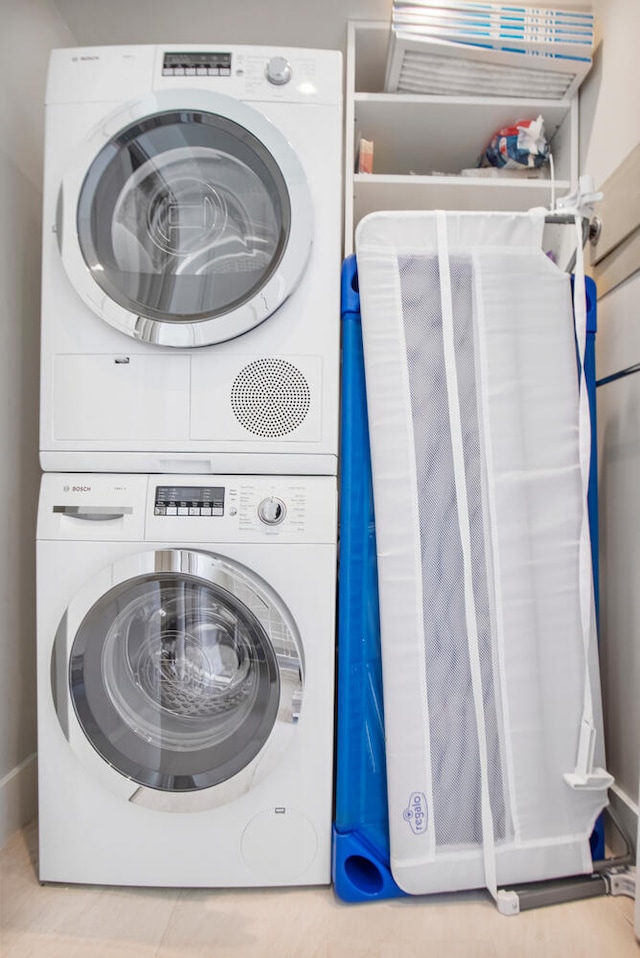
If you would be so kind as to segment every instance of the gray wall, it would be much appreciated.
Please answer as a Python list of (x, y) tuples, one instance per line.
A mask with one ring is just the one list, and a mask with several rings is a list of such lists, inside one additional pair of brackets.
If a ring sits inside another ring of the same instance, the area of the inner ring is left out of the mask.
[[(354, 19), (389, 20), (393, 0), (230, 0), (88, 0), (56, 0), (57, 7), (80, 44), (195, 42), (259, 43), (338, 49), (345, 49), (347, 20)], [(562, 0), (562, 6), (590, 10), (591, 0)], [(556, 7), (556, 0), (522, 0), (525, 5), (540, 7)]]
[(56, 0), (56, 5), (80, 44), (195, 42), (259, 43), (322, 48), (343, 49), (346, 41), (346, 24), (349, 19), (390, 19), (391, 0), (231, 0), (182, 0), (178, 3), (171, 0)]
[(35, 637), (34, 534), (39, 477), (38, 456), (38, 419), (41, 198), (44, 88), (49, 48), (72, 43), (73, 39), (50, 0), (2, 0), (0, 42), (0, 211), (0, 315), (2, 350), (0, 357), (0, 494), (3, 550), (0, 554), (0, 729), (0, 845), (12, 830), (35, 813)]

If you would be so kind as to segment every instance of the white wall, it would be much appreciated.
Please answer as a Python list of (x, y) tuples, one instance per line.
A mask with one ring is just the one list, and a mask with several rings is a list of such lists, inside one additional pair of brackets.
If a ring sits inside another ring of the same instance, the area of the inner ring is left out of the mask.
[(597, 186), (602, 184), (640, 139), (640, 111), (637, 107), (638, 92), (640, 88), (640, 59), (638, 55), (638, 40), (640, 36), (640, 3), (636, 0), (596, 0), (594, 9), (601, 41), (595, 56), (593, 68), (582, 87), (580, 98), (580, 151), (582, 172), (592, 174)]
[(580, 107), (581, 172), (592, 174), (597, 186), (603, 183), (640, 139), (640, 111), (637, 107), (637, 99), (640, 88), (640, 59), (638, 55), (638, 40), (640, 36), (640, 3), (636, 0), (595, 0), (594, 9), (600, 41), (594, 60), (594, 67), (581, 88)]
[[(631, 827), (637, 811), (640, 764), (640, 550), (640, 374), (598, 388), (600, 524), (601, 656), (609, 769), (617, 780), (613, 798)], [(581, 136), (581, 171), (592, 175), (598, 188), (640, 141), (640, 111), (637, 106), (640, 77), (638, 42), (640, 35), (640, 3), (636, 0), (597, 0), (594, 6), (602, 39), (593, 70), (582, 89), (580, 118)], [(640, 361), (640, 271), (620, 287), (607, 294), (599, 302), (597, 345), (597, 376), (601, 378)]]
[(39, 477), (38, 454), (39, 312), (43, 101), (48, 52), (52, 46), (73, 44), (73, 38), (49, 0), (2, 0), (0, 40), (0, 282), (0, 321), (2, 350), (0, 354), (0, 492), (3, 549), (0, 555), (0, 796), (0, 846), (12, 830), (35, 813), (35, 620), (34, 545), (36, 506)]

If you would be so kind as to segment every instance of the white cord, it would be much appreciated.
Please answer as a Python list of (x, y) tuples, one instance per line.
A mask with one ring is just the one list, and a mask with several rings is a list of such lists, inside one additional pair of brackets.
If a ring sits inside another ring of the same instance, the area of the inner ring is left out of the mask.
[[(446, 216), (445, 212), (438, 210), (436, 214), (439, 273), (441, 298), (444, 363), (453, 459), (455, 501), (457, 506), (463, 569), (464, 604), (472, 693), (476, 721), (480, 770), (480, 812), (483, 843), (482, 847), (486, 886), (494, 900), (498, 903), (497, 869), (493, 818), (489, 782), (489, 753), (484, 708), (485, 691), (483, 685), (478, 634), (478, 622), (472, 576), (472, 559), (469, 506), (467, 487), (461, 413), (457, 374), (455, 336), (452, 299), (452, 286)], [(509, 914), (515, 911), (510, 897), (503, 905)]]
[(556, 190), (555, 173), (554, 162), (552, 153), (550, 151), (549, 156), (549, 161), (551, 177), (551, 197), (550, 210), (554, 211), (556, 206), (555, 197)]

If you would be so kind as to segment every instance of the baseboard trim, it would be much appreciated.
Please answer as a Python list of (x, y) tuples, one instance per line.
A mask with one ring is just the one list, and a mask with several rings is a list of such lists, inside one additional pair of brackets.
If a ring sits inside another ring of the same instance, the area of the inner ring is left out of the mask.
[(37, 809), (37, 755), (35, 751), (0, 780), (0, 849), (13, 832), (35, 817)]

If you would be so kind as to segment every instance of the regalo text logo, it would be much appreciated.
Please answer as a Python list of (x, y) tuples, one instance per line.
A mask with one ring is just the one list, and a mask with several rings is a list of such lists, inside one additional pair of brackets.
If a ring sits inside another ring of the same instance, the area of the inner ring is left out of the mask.
[(423, 834), (427, 829), (428, 819), (427, 800), (425, 794), (421, 792), (413, 792), (410, 797), (408, 805), (403, 812), (403, 819), (408, 822), (414, 834)]

